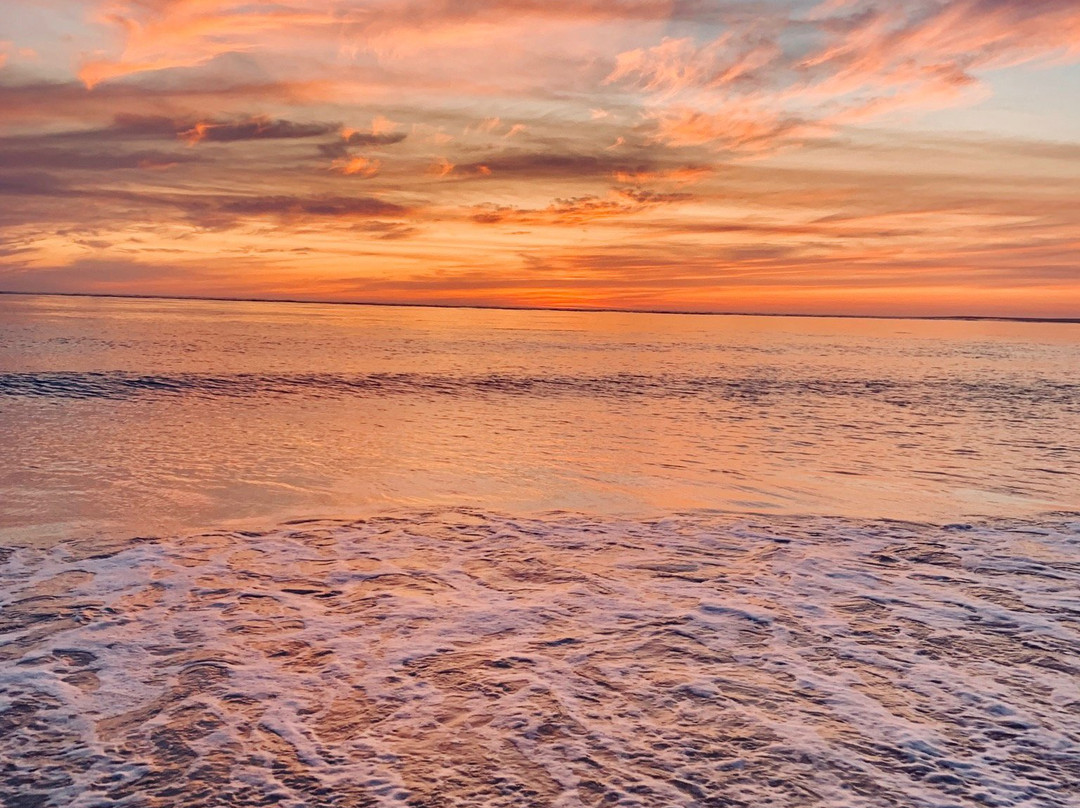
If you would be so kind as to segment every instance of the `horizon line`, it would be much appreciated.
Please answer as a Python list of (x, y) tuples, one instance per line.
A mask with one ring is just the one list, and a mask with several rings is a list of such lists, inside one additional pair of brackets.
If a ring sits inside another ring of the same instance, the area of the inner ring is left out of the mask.
[(989, 321), (1035, 323), (1080, 324), (1080, 317), (1072, 318), (996, 315), (912, 315), (729, 311), (690, 311), (675, 309), (637, 309), (621, 307), (590, 307), (452, 303), (323, 300), (309, 300), (294, 298), (275, 298), (88, 292), (48, 292), (0, 290), (0, 295), (27, 296), (68, 297), (251, 303), (282, 303), (308, 305), (327, 305), (453, 309), (469, 309), (503, 311), (531, 311), (585, 313), (608, 313), (736, 317), (776, 317), (799, 318), (958, 321)]

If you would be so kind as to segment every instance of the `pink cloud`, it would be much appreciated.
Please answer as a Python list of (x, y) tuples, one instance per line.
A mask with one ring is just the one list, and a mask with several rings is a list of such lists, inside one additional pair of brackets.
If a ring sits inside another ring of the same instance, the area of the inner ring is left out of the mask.
[(309, 12), (264, 1), (246, 4), (225, 0), (112, 0), (100, 6), (94, 18), (101, 24), (119, 30), (123, 43), (120, 53), (114, 56), (97, 55), (84, 58), (78, 77), (90, 88), (108, 80), (145, 72), (204, 65), (221, 54), (257, 49), (293, 41), (305, 30), (333, 24), (333, 15), (328, 12)]
[[(807, 21), (781, 16), (750, 19), (701, 45), (690, 38), (672, 39), (619, 54), (606, 83), (643, 92), (648, 113), (657, 123), (657, 137), (672, 143), (713, 143), (719, 148), (756, 151), (831, 133), (837, 126), (879, 118), (900, 109), (925, 110), (980, 100), (988, 93), (979, 76), (990, 71), (1022, 65), (1072, 61), (1080, 57), (1080, 5), (1064, 0), (989, 0), (885, 2), (878, 0), (847, 0), (820, 5)], [(815, 43), (808, 49), (784, 44), (787, 32), (808, 25)]]

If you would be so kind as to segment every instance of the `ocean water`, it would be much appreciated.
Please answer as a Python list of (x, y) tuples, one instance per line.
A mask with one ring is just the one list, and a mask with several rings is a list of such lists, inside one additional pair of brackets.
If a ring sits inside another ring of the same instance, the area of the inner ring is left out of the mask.
[(393, 806), (1074, 806), (1080, 796), (1080, 325), (1040, 323), (671, 316), (0, 296), (0, 803), (15, 806)]
[(1080, 506), (1080, 325), (994, 322), (946, 322), (539, 312), (0, 296), (0, 452), (0, 539), (58, 539), (90, 535), (176, 534), (245, 521), (258, 528), (292, 518), (341, 518), (398, 507), (465, 506), (515, 514), (560, 510), (634, 518), (697, 510), (945, 521), (982, 516), (1030, 516)]

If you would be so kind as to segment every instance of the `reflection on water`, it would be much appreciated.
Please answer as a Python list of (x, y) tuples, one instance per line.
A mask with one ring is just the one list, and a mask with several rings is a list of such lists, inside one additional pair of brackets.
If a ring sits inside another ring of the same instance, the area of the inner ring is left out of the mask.
[(0, 566), (0, 801), (33, 806), (376, 806), (699, 806), (1062, 807), (1080, 805), (1080, 522), (1076, 517), (944, 527), (820, 518), (697, 516), (631, 521), (558, 515), (532, 519), (459, 511), (403, 512), (361, 521), (294, 524), (269, 533), (216, 532), (171, 540), (85, 541), (7, 552)]
[(183, 532), (240, 519), (265, 524), (294, 516), (335, 517), (400, 506), (465, 505), (522, 513), (554, 509), (636, 516), (695, 509), (951, 520), (965, 514), (1028, 515), (1077, 506), (1080, 468), (1080, 326), (1024, 323), (891, 321), (493, 311), (0, 296), (0, 451), (0, 539), (57, 538), (105, 531), (117, 535)]

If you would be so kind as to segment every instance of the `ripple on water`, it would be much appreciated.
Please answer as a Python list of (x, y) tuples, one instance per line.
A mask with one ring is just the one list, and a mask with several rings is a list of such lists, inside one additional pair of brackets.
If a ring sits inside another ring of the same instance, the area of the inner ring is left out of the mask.
[(532, 520), (450, 511), (402, 514), (355, 522), (305, 522), (263, 534), (221, 533), (113, 544), (69, 543), (49, 549), (20, 549), (0, 556), (0, 798), (18, 806), (365, 806), (547, 806), (1069, 806), (1080, 802), (1080, 519), (1064, 516), (1035, 525), (1003, 522), (942, 528), (902, 523), (692, 515), (652, 522), (602, 521), (564, 515)]

